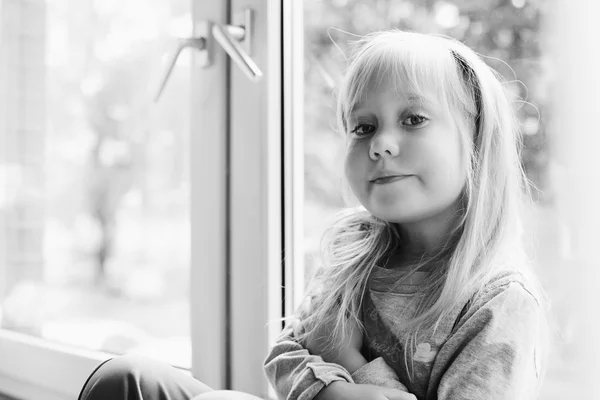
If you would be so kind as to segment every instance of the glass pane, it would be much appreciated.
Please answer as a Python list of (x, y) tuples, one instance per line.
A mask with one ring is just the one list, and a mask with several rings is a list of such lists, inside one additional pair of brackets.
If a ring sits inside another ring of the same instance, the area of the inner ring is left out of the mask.
[(0, 198), (0, 291), (2, 327), (75, 346), (114, 353), (140, 353), (183, 367), (190, 367), (190, 351), (188, 290), (190, 254), (188, 141), (190, 113), (188, 52), (181, 57), (158, 104), (152, 102), (164, 67), (164, 56), (175, 48), (173, 37), (191, 34), (190, 0), (117, 1), (113, 0), (2, 0), (1, 48), (8, 96), (0, 105), (4, 121), (0, 131), (0, 183), (2, 187)]
[(553, 65), (543, 43), (552, 43), (555, 37), (541, 28), (550, 10), (550, 5), (540, 1), (518, 0), (499, 2), (495, 0), (422, 2), (417, 0), (400, 1), (306, 0), (304, 4), (305, 79), (304, 112), (304, 249), (304, 274), (307, 278), (316, 265), (319, 255), (320, 240), (324, 230), (332, 221), (336, 211), (344, 207), (342, 176), (343, 142), (337, 130), (335, 115), (335, 86), (345, 67), (344, 55), (353, 36), (394, 27), (411, 31), (445, 34), (462, 41), (481, 54), (487, 55), (486, 62), (501, 73), (507, 80), (515, 80), (508, 85), (516, 99), (526, 99), (529, 103), (520, 103), (517, 112), (523, 130), (524, 149), (521, 160), (528, 177), (540, 189), (536, 194), (536, 212), (531, 214), (526, 222), (537, 241), (535, 250), (539, 272), (554, 305), (554, 311), (560, 331), (553, 353), (541, 399), (556, 399), (568, 397), (573, 388), (566, 383), (566, 373), (574, 363), (567, 337), (561, 335), (573, 330), (577, 323), (570, 315), (572, 305), (568, 303), (567, 286), (561, 284), (561, 268), (569, 242), (564, 238), (569, 235), (561, 225), (556, 206), (561, 196), (553, 182), (559, 163), (550, 152), (549, 141), (550, 108), (552, 104)]

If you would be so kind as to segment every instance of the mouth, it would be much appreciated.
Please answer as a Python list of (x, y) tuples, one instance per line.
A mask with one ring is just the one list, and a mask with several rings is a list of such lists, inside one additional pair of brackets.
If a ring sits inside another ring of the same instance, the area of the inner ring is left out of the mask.
[(413, 175), (387, 175), (370, 180), (371, 183), (376, 184), (386, 184), (402, 180), (411, 176)]

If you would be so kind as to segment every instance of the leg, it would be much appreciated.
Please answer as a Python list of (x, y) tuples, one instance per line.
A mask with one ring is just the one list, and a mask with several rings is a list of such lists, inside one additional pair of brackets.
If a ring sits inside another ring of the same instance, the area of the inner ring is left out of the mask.
[(98, 400), (103, 399), (126, 400), (188, 400), (200, 394), (212, 391), (210, 387), (165, 363), (143, 357), (127, 355), (115, 358), (104, 363), (90, 376), (82, 389), (79, 400)]

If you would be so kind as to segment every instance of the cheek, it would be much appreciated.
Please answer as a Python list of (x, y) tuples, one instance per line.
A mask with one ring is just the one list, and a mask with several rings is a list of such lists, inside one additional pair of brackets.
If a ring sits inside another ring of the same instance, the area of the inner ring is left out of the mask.
[(429, 162), (426, 165), (423, 178), (429, 190), (438, 192), (439, 194), (446, 193), (454, 195), (455, 191), (461, 189), (466, 179), (466, 169), (459, 140), (450, 140), (447, 136), (440, 140), (433, 146), (429, 146), (428, 158)]
[(360, 144), (355, 144), (353, 145), (349, 145), (347, 149), (344, 164), (344, 169), (345, 177), (352, 187), (354, 191), (356, 186), (357, 182), (361, 181), (365, 173), (365, 163), (363, 155), (364, 150)]
[(447, 143), (444, 153), (440, 153), (439, 164), (438, 168), (440, 173), (439, 173), (438, 178), (443, 180), (443, 183), (447, 191), (454, 196), (461, 191), (466, 181), (466, 166), (463, 157), (463, 152), (460, 146), (458, 139), (455, 143)]

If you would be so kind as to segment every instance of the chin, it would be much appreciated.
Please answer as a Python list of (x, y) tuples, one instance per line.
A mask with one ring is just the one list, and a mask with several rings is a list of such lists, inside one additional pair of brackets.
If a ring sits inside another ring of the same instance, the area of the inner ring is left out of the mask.
[(415, 212), (411, 212), (405, 209), (401, 210), (383, 210), (379, 209), (375, 210), (371, 209), (370, 213), (376, 217), (389, 223), (403, 224), (404, 223), (412, 223), (417, 222), (423, 219), (422, 213)]

